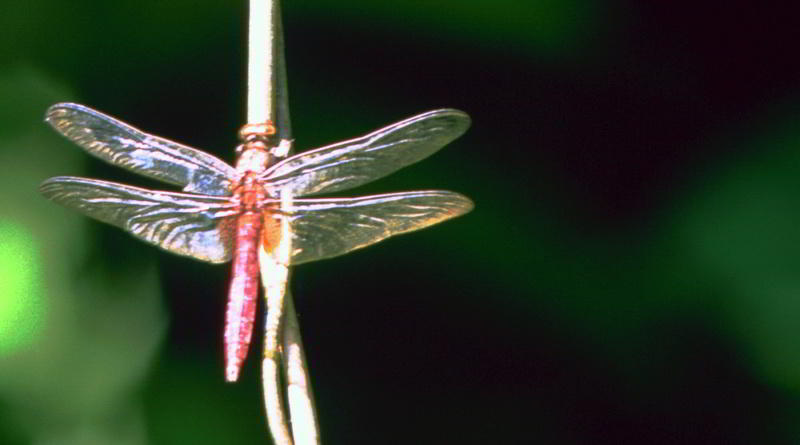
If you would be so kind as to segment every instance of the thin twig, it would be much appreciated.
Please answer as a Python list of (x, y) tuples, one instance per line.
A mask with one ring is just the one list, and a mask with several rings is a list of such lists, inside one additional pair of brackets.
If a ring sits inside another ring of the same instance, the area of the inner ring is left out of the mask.
[[(287, 286), (284, 321), (282, 330), (283, 358), (281, 362), (286, 385), (286, 392), (291, 420), (292, 435), (297, 445), (319, 445), (319, 430), (308, 368), (304, 351), (298, 318), (293, 303), (293, 297)], [(292, 139), (288, 100), (288, 86), (286, 68), (284, 35), (279, 6), (275, 6), (277, 10), (275, 24), (276, 28), (274, 34), (276, 40), (274, 49), (277, 60), (275, 64), (276, 74), (276, 102), (277, 112), (276, 121), (279, 137), (288, 142)]]
[[(288, 277), (288, 261), (281, 263), (276, 257), (259, 248), (259, 260), (263, 285), (265, 290), (266, 310), (264, 340), (264, 358), (262, 362), (262, 380), (267, 423), (275, 445), (292, 445), (292, 440), (289, 431), (286, 413), (283, 407), (283, 400), (278, 369), (279, 352), (279, 328), (282, 317), (284, 296)], [(274, 99), (276, 95), (275, 45), (274, 31), (278, 15), (276, 0), (250, 0), (248, 55), (248, 77), (247, 120), (248, 124), (261, 124), (274, 121), (275, 115)]]
[[(263, 286), (265, 291), (266, 309), (262, 369), (262, 380), (264, 391), (264, 400), (268, 424), (275, 445), (291, 445), (292, 441), (286, 418), (286, 412), (283, 408), (283, 392), (280, 387), (279, 367), (278, 363), (281, 359), (280, 355), (279, 338), (288, 277), (288, 258), (290, 237), (282, 237), (281, 243), (271, 252), (266, 252), (263, 247), (259, 249), (259, 261)], [(286, 233), (289, 222), (285, 222), (281, 232)]]
[(282, 362), (286, 381), (288, 403), (292, 421), (291, 426), (294, 439), (297, 445), (319, 445), (319, 432), (308, 371), (298, 321), (291, 294), (289, 293), (286, 299), (286, 314), (283, 331), (283, 338), (284, 358)]
[(247, 123), (258, 124), (270, 121), (274, 122), (275, 108), (274, 104), (276, 80), (275, 59), (275, 23), (279, 20), (277, 2), (279, 0), (250, 0), (248, 55)]
[[(292, 445), (292, 435), (297, 445), (319, 445), (318, 428), (297, 316), (287, 286), (291, 245), (290, 227), (287, 220), (283, 220), (279, 245), (270, 253), (259, 248), (259, 261), (265, 294), (267, 314), (265, 318), (264, 339), (264, 358), (262, 364), (262, 377), (267, 421), (275, 443), (281, 445)], [(288, 93), (282, 27), (278, 0), (250, 0), (248, 79), (248, 124), (258, 124), (270, 121), (276, 124), (278, 135), (282, 142), (291, 143), (291, 131), (288, 104)], [(292, 428), (289, 434), (287, 418), (283, 403), (283, 396), (288, 397)], [(282, 371), (286, 386), (285, 391), (280, 391), (279, 361), (283, 366)], [(281, 197), (283, 207), (291, 206), (291, 196), (284, 193)]]

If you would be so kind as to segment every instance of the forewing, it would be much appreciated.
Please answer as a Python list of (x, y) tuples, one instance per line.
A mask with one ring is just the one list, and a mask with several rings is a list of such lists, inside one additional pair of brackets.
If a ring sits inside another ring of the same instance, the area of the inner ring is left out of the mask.
[(60, 103), (50, 107), (46, 114), (46, 121), (62, 134), (85, 149), (89, 153), (105, 161), (143, 175), (180, 186), (187, 192), (220, 196), (229, 195), (231, 182), (235, 175), (235, 170), (223, 161), (206, 153), (166, 139), (143, 132), (116, 119), (84, 106), (71, 103)]
[(341, 199), (296, 199), (289, 210), (284, 209), (286, 217), (290, 218), (292, 236), (292, 254), (291, 261), (293, 265), (337, 256), (375, 243), (388, 237), (420, 229), (466, 213), (473, 208), (472, 202), (463, 195), (446, 191), (417, 191)]
[(442, 109), (421, 114), (383, 128), (364, 136), (302, 153), (282, 161), (265, 172), (264, 177), (270, 187), (290, 192), (294, 196), (300, 196), (332, 192), (352, 188), (390, 174), (397, 170), (427, 157), (465, 132), (471, 122), (468, 115), (455, 109)]
[(235, 211), (228, 198), (211, 197), (180, 193), (157, 192), (110, 182), (76, 177), (53, 177), (40, 184), (40, 191), (47, 198), (99, 220), (127, 230), (136, 237), (174, 253), (214, 263), (224, 262), (230, 260), (232, 249), (232, 221)]

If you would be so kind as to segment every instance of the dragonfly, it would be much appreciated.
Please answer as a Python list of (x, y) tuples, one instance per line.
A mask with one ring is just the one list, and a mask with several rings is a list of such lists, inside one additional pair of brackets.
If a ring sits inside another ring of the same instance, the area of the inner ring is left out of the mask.
[(159, 191), (89, 178), (65, 176), (49, 178), (40, 185), (40, 192), (47, 198), (96, 219), (121, 228), (138, 238), (172, 253), (211, 263), (233, 262), (225, 319), (225, 380), (236, 381), (251, 341), (259, 287), (259, 249), (273, 253), (287, 236), (287, 267), (333, 257), (371, 245), (388, 237), (417, 230), (469, 212), (474, 206), (470, 199), (458, 193), (441, 190), (425, 190), (341, 198), (305, 198), (350, 189), (385, 176), (429, 156), (464, 133), (470, 124), (469, 115), (456, 109), (440, 109), (423, 113), (384, 127), (363, 136), (288, 156), (291, 141), (278, 139), (273, 123), (244, 125), (239, 136), (243, 143), (237, 147), (235, 167), (203, 151), (145, 132), (91, 108), (73, 103), (59, 103), (48, 108), (45, 119), (55, 130), (101, 160), (151, 178), (182, 187), (181, 192)]

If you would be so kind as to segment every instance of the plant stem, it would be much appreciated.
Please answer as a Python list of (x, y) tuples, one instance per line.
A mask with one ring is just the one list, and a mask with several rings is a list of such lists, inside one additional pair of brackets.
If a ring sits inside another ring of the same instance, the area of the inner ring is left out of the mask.
[(292, 432), (297, 445), (319, 445), (319, 432), (308, 371), (298, 321), (291, 294), (289, 293), (286, 299), (286, 319), (284, 323), (283, 340), (284, 359), (282, 362), (286, 379), (288, 404), (292, 420)]
[[(283, 220), (279, 245), (270, 253), (259, 248), (259, 260), (267, 310), (264, 332), (264, 358), (262, 364), (262, 378), (267, 419), (274, 443), (281, 445), (292, 445), (292, 436), (298, 445), (319, 445), (318, 429), (310, 383), (298, 322), (291, 295), (287, 290), (291, 244), (290, 227), (287, 220)], [(291, 141), (291, 129), (288, 102), (288, 92), (282, 27), (278, 0), (250, 0), (248, 68), (248, 104), (247, 119), (249, 124), (258, 124), (271, 121), (276, 125), (278, 137), (283, 141)], [(284, 396), (288, 398), (292, 427), (290, 436), (283, 400)], [(285, 194), (280, 198), (284, 207), (291, 206), (291, 196)], [(285, 390), (280, 389), (279, 361), (282, 367)]]
[(277, 0), (250, 0), (248, 55), (248, 75), (247, 122), (253, 124), (264, 123), (268, 121), (274, 121), (275, 108), (274, 104), (276, 83), (275, 56), (275, 23), (279, 20), (278, 13)]

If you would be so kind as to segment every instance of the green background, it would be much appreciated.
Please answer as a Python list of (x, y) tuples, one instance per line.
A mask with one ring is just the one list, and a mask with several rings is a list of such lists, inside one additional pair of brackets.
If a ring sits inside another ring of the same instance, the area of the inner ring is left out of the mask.
[[(465, 217), (342, 257), (295, 268), (292, 283), (309, 358), (324, 444), (621, 444), (791, 444), (800, 441), (800, 97), (800, 69), (794, 11), (733, 1), (720, 8), (708, 1), (618, 2), (595, 0), (491, 1), (307, 0), (284, 3), (290, 98), (296, 146), (299, 151), (355, 136), (422, 111), (442, 107), (460, 108), (473, 116), (471, 131), (432, 158), (351, 193), (362, 194), (429, 188), (453, 189), (474, 198), (476, 209)], [(41, 122), (46, 106), (63, 100), (83, 103), (153, 133), (199, 147), (229, 161), (244, 114), (246, 10), (244, 1), (30, 1), (5, 4), (0, 24), (0, 444), (268, 444), (261, 404), (257, 340), (237, 385), (223, 382), (222, 325), (229, 269), (170, 255), (38, 197), (37, 183), (53, 175), (81, 175), (157, 188), (164, 187), (92, 159)]]

